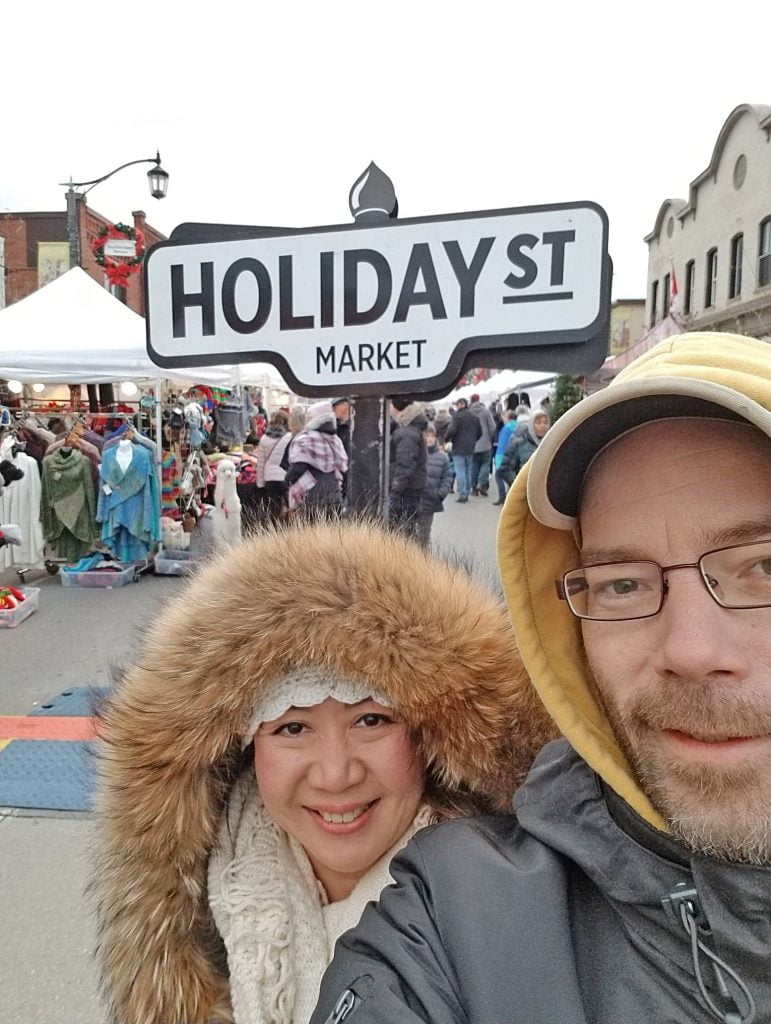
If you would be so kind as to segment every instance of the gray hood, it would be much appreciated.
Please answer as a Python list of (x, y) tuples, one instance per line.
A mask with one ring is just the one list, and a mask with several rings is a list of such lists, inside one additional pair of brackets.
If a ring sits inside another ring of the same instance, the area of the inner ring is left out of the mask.
[[(771, 1020), (771, 974), (768, 955), (771, 948), (770, 867), (732, 864), (691, 855), (670, 837), (652, 827), (604, 783), (564, 739), (548, 744), (539, 754), (527, 779), (514, 798), (518, 821), (524, 830), (574, 863), (603, 893), (623, 932), (642, 959), (628, 962), (625, 971), (639, 971), (639, 962), (647, 963), (652, 973), (646, 984), (663, 984), (687, 1020), (711, 1019), (693, 980), (694, 966), (689, 940), (681, 923), (670, 917), (661, 904), (680, 882), (696, 891), (711, 932), (702, 934), (702, 942), (741, 977), (757, 1004), (756, 1024)], [(708, 955), (699, 953), (701, 971), (711, 987), (715, 981)], [(747, 1007), (737, 986), (728, 977), (728, 987), (741, 1009)]]

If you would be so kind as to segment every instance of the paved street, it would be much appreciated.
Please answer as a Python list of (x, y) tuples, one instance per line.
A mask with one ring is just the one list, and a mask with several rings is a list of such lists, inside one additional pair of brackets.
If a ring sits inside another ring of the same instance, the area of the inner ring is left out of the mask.
[[(0, 986), (3, 1024), (103, 1024), (92, 957), (94, 930), (84, 897), (93, 822), (89, 813), (26, 810), (0, 807)], [(0, 630), (0, 717), (26, 715), (62, 692), (87, 686), (109, 686), (112, 667), (131, 656), (144, 624), (151, 621), (159, 606), (180, 588), (181, 579), (145, 577), (138, 583), (114, 590), (63, 588), (57, 578), (30, 573), (27, 583), (41, 588), (39, 611), (14, 630)], [(500, 509), (492, 505), (493, 498), (471, 498), (467, 505), (456, 504), (452, 495), (446, 500), (446, 512), (435, 517), (433, 539), (437, 548), (469, 560), (478, 574), (496, 587), (495, 533)], [(0, 582), (17, 582), (14, 572), (0, 573)]]

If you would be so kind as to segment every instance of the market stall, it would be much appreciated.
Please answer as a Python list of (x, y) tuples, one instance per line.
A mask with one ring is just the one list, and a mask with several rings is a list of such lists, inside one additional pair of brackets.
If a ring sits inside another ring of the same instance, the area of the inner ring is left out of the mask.
[[(162, 424), (166, 405), (182, 402), (192, 416), (196, 397), (187, 402), (187, 391), (195, 384), (216, 393), (220, 404), (247, 406), (248, 385), (283, 390), (284, 384), (275, 370), (260, 364), (226, 365), (200, 369), (160, 370), (146, 355), (145, 321), (113, 296), (78, 267), (0, 313), (0, 380), (17, 382), (23, 394), (5, 414), (5, 426), (0, 426), (0, 444), (29, 481), (0, 497), (0, 522), (21, 517), (27, 525), (29, 540), (23, 551), (1, 553), (0, 569), (10, 564), (36, 566), (43, 562), (43, 541), (70, 570), (88, 573), (111, 570), (110, 561), (134, 564), (151, 554), (160, 538), (164, 442), (176, 451), (178, 465), (182, 463), (179, 432), (172, 444)], [(118, 383), (125, 389), (134, 383), (138, 401), (98, 413), (86, 412), (67, 401), (58, 434), (51, 433), (44, 413), (49, 403), (35, 397), (24, 384), (34, 385), (36, 392), (50, 392), (51, 386)], [(123, 451), (117, 474), (132, 477), (134, 503), (120, 506), (108, 476), (115, 480), (117, 455), (111, 449)], [(138, 410), (150, 407), (153, 429), (139, 430)], [(187, 432), (187, 450), (199, 448), (206, 431)], [(102, 548), (104, 565), (84, 566), (98, 552), (93, 548)], [(42, 488), (31, 487), (39, 464)], [(142, 514), (137, 512), (142, 480), (149, 490), (141, 496)], [(192, 482), (203, 490), (208, 486), (205, 477)], [(37, 463), (25, 450), (28, 443), (37, 456)], [(171, 515), (183, 514), (178, 500)], [(201, 405), (200, 428), (207, 421)]]

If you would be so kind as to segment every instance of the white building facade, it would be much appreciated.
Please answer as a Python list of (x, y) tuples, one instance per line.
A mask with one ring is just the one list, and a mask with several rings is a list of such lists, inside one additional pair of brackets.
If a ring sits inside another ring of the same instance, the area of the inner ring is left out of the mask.
[(671, 311), (686, 330), (720, 330), (771, 339), (771, 106), (741, 105), (734, 109), (719, 132), (709, 166), (691, 182), (688, 199), (667, 199), (660, 207), (653, 230), (645, 239), (649, 247), (645, 323), (648, 330), (668, 316), (675, 272), (678, 294)]

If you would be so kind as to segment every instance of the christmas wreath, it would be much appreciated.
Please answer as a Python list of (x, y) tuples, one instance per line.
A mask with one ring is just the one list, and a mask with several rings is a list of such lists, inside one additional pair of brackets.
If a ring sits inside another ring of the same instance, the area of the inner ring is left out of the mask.
[[(97, 263), (103, 268), (111, 284), (127, 287), (130, 276), (138, 271), (143, 261), (145, 249), (143, 232), (130, 226), (119, 223), (102, 228), (92, 244), (92, 249)], [(115, 258), (104, 253), (105, 246), (111, 239), (127, 239), (135, 242), (135, 255), (130, 257)]]

